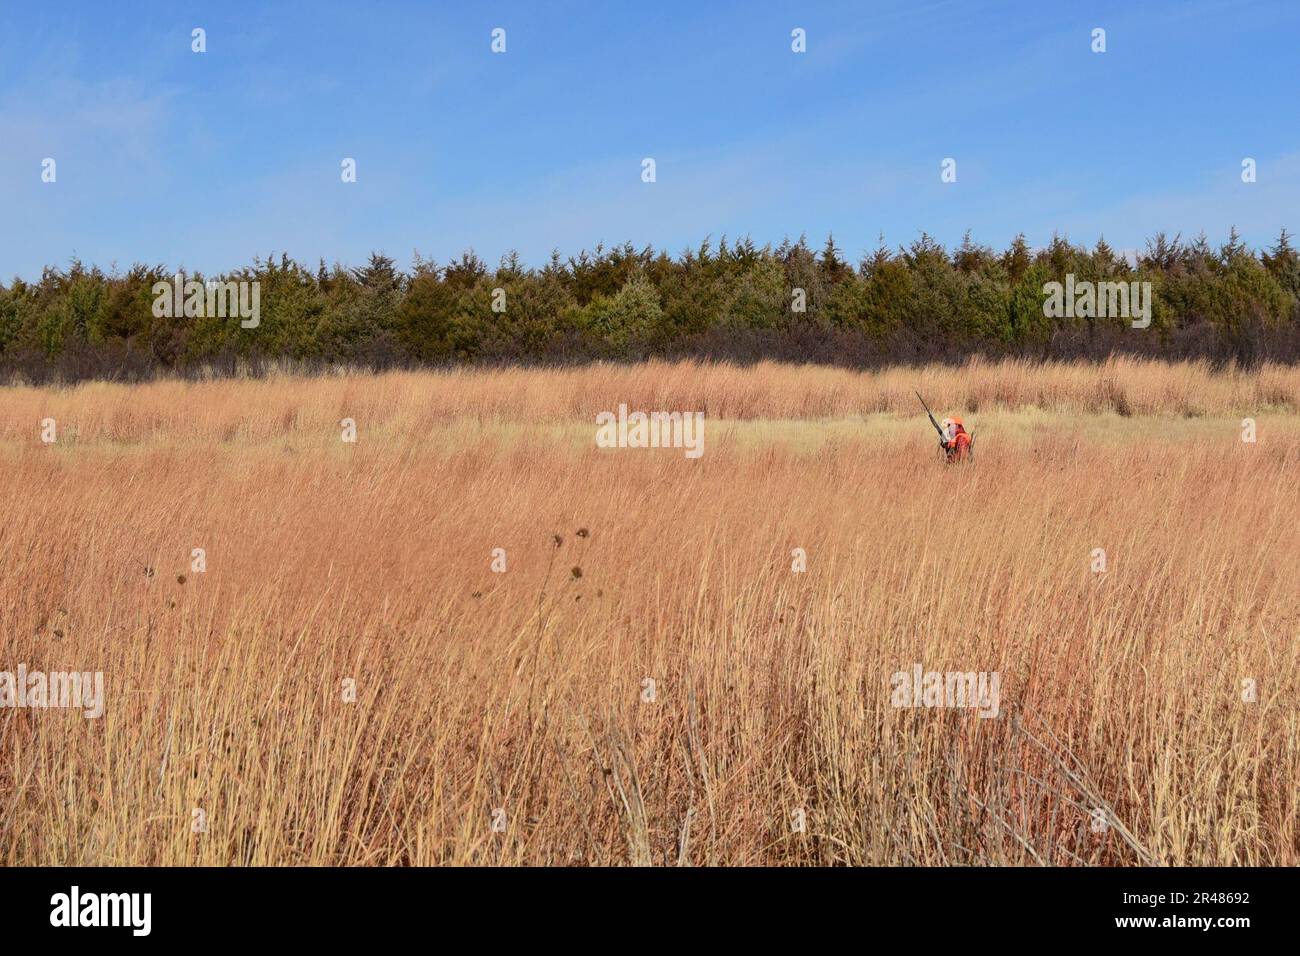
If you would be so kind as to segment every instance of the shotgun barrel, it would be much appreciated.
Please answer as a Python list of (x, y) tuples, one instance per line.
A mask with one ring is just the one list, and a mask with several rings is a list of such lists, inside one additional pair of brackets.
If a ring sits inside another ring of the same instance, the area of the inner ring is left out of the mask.
[(930, 422), (935, 429), (939, 436), (941, 444), (947, 445), (947, 437), (942, 428), (935, 419), (931, 411), (918, 391), (914, 390), (914, 392), (921, 403), (926, 412)]

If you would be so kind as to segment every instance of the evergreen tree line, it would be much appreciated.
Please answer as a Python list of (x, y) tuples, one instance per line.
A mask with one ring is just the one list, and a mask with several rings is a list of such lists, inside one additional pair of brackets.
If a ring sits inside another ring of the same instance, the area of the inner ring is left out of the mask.
[[(1300, 260), (1285, 229), (1266, 252), (1247, 248), (1234, 229), (1223, 246), (1158, 234), (1132, 265), (1101, 240), (1092, 250), (1057, 237), (1044, 249), (1031, 250), (1021, 235), (1003, 252), (966, 240), (950, 251), (925, 234), (904, 248), (880, 248), (853, 265), (830, 237), (819, 251), (802, 240), (758, 247), (750, 240), (710, 242), (676, 256), (627, 244), (562, 258), (557, 251), (541, 269), (525, 267), (513, 252), (492, 269), (471, 251), (444, 266), (416, 255), (409, 270), (376, 253), (361, 268), (307, 268), (282, 254), (221, 277), (186, 275), (184, 279), (260, 282), (260, 322), (245, 329), (237, 318), (157, 314), (155, 285), (174, 278), (164, 265), (109, 272), (74, 261), (65, 269), (47, 268), (36, 284), (17, 279), (0, 288), (0, 373), (40, 381), (224, 372), (288, 361), (306, 367), (343, 363), (378, 369), (466, 363), (556, 363), (691, 357), (745, 362), (766, 358), (859, 366), (961, 360), (970, 355), (1100, 359), (1118, 352), (1170, 358), (1206, 358), (1216, 362), (1300, 361)], [(1135, 330), (1126, 317), (1046, 316), (1044, 285), (1071, 274), (1077, 282), (1151, 282), (1151, 326)]]

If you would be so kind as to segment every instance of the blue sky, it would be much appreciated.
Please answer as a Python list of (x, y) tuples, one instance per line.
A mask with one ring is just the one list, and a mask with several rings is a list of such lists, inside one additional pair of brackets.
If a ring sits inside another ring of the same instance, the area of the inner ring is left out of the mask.
[[(805, 233), (819, 246), (829, 231), (853, 258), (875, 248), (880, 232), (891, 246), (911, 241), (924, 229), (951, 246), (967, 231), (1000, 248), (1021, 230), (1038, 246), (1058, 231), (1076, 241), (1133, 249), (1158, 229), (1221, 240), (1232, 223), (1254, 247), (1270, 244), (1281, 226), (1300, 229), (1300, 3), (986, 3), (533, 2), (529, 3), (2, 3), (0, 12), (0, 276), (32, 277), (75, 256), (106, 267), (140, 261), (218, 272), (274, 252), (353, 265), (377, 249), (408, 263), (414, 250), (443, 262), (471, 246), (490, 262), (514, 248), (530, 263), (625, 239), (678, 251), (707, 237), (751, 235), (759, 244)], [(356, 158), (357, 183), (340, 182), (342, 158)], [(1258, 182), (1241, 183), (1242, 158), (1257, 160)], [(193, 27), (207, 30), (207, 53), (190, 52)], [(506, 29), (507, 53), (490, 52), (492, 28)], [(791, 29), (806, 29), (807, 53), (791, 53)], [(1092, 28), (1106, 29), (1107, 53), (1090, 51)], [(957, 160), (957, 183), (940, 182), (940, 163)], [(57, 161), (57, 183), (41, 183), (43, 158)], [(642, 158), (656, 159), (657, 182), (641, 182)]]

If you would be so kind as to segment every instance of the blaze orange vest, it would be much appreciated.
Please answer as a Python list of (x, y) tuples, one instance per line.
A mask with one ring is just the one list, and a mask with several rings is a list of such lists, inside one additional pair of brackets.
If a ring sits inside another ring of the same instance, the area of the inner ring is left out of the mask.
[(965, 459), (968, 453), (970, 445), (970, 438), (962, 426), (957, 426), (956, 434), (945, 450), (949, 461), (960, 461)]

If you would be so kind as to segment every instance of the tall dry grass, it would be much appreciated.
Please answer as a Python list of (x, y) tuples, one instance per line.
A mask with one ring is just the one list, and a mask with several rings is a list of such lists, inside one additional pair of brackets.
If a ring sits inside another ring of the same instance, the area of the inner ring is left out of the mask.
[(199, 382), (165, 381), (129, 388), (95, 382), (66, 389), (6, 388), (0, 420), (0, 441), (31, 441), (38, 421), (48, 416), (74, 419), (77, 439), (124, 442), (193, 440), (204, 443), (270, 439), (300, 430), (329, 430), (345, 415), (364, 420), (372, 431), (391, 423), (407, 437), (453, 421), (537, 423), (591, 421), (596, 413), (626, 401), (630, 408), (699, 410), (716, 420), (844, 418), (878, 413), (917, 414), (916, 388), (932, 407), (971, 414), (1030, 408), (1048, 412), (1186, 417), (1300, 413), (1300, 367), (1265, 365), (1257, 369), (1212, 371), (1205, 363), (1174, 364), (1119, 358), (1102, 365), (1083, 363), (972, 362), (962, 367), (896, 368), (875, 372), (764, 363), (752, 367), (688, 362), (558, 369), (456, 370), (441, 373), (337, 374), (309, 380), (287, 375)]
[[(98, 721), (68, 711), (0, 709), (0, 860), (6, 864), (885, 864), (1296, 864), (1299, 860), (1300, 539), (1295, 534), (1298, 372), (1276, 368), (1253, 374), (1119, 362), (1109, 368), (1004, 366), (863, 375), (812, 369), (675, 366), (113, 386), (0, 391), (0, 669), (103, 670), (108, 709)], [(1165, 417), (1199, 413), (1175, 441), (1045, 432), (1034, 442), (987, 442), (974, 468), (941, 468), (908, 389), (917, 380), (939, 410), (974, 403), (990, 435), (1023, 404), (1082, 412), (1122, 388), (1132, 434), (1167, 434)], [(596, 450), (589, 415), (622, 401), (634, 407), (708, 410), (706, 453), (696, 462), (673, 450)], [(1000, 716), (890, 706), (890, 675), (912, 667), (1001, 673)], [(876, 409), (914, 415), (899, 427), (796, 444), (714, 420), (848, 416)], [(1268, 405), (1276, 418), (1255, 445), (1240, 442), (1235, 416)], [(40, 419), (57, 419), (60, 443), (39, 443)], [(358, 443), (338, 440), (342, 417), (357, 419)], [(190, 571), (192, 548), (206, 548), (207, 572)], [(807, 572), (791, 572), (792, 549), (807, 550)], [(1091, 572), (1093, 548), (1106, 549), (1107, 573)], [(495, 547), (507, 550), (507, 572), (489, 569)], [(195, 808), (206, 811), (206, 832), (192, 832)]]

